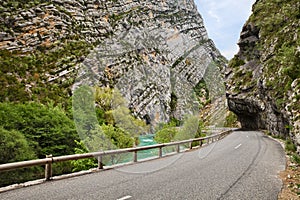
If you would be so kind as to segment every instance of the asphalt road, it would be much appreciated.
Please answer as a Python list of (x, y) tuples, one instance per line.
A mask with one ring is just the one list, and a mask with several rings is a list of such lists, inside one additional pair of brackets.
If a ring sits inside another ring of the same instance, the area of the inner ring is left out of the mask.
[(277, 174), (285, 168), (285, 157), (284, 152), (280, 144), (258, 132), (242, 132), (238, 131), (231, 134), (222, 140), (197, 150), (151, 161), (85, 175), (66, 179), (48, 182), (38, 185), (0, 193), (0, 199), (6, 200), (21, 199), (32, 200), (51, 199), (114, 200), (147, 200), (156, 199), (172, 200), (177, 199), (181, 200), (186, 199), (212, 200), (217, 199), (233, 199), (266, 200), (277, 199), (277, 196), (282, 186), (282, 183)]

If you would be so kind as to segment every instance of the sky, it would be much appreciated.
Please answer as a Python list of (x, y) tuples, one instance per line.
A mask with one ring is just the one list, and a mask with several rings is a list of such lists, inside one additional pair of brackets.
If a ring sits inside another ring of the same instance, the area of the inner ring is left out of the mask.
[(202, 17), (204, 21), (205, 26), (209, 36), (209, 38), (213, 40), (216, 46), (220, 51), (222, 55), (229, 59), (230, 59), (238, 52), (238, 48), (237, 44), (242, 27), (249, 17), (251, 13), (252, 6), (256, 0), (194, 0)]

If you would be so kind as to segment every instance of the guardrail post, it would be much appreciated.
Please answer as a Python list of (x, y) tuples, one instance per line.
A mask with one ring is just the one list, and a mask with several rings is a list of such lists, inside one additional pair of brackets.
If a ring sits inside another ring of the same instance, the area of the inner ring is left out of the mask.
[(189, 144), (189, 148), (191, 151), (192, 147), (192, 142), (190, 142)]
[[(48, 163), (45, 165), (45, 178), (47, 181), (51, 179), (52, 175), (52, 162)], [(46, 158), (52, 158), (52, 155), (46, 155)]]
[(224, 136), (224, 134), (220, 134), (218, 140), (222, 139)]
[(136, 149), (133, 153), (133, 162), (137, 162), (137, 152)]
[(100, 156), (102, 155), (98, 156), (98, 169), (103, 169), (102, 156)]
[(200, 148), (203, 144), (203, 142), (202, 138), (199, 142), (199, 143)]
[(177, 145), (176, 148), (176, 152), (179, 153), (180, 153), (180, 145)]
[(158, 155), (160, 159), (162, 156), (162, 147), (159, 147), (159, 155)]

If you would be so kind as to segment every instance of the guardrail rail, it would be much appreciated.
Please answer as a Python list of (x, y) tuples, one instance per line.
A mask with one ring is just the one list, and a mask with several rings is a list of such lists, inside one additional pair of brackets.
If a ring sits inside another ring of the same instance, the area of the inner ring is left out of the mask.
[(103, 169), (102, 157), (108, 155), (114, 155), (124, 153), (133, 152), (133, 162), (138, 162), (137, 152), (152, 149), (159, 149), (158, 154), (158, 158), (163, 157), (162, 151), (163, 147), (176, 146), (176, 152), (180, 154), (180, 145), (189, 144), (189, 149), (192, 149), (192, 142), (199, 142), (199, 146), (200, 148), (203, 144), (205, 140), (208, 144), (221, 139), (232, 132), (232, 129), (230, 129), (225, 131), (205, 137), (186, 140), (167, 143), (138, 147), (121, 149), (115, 150), (109, 150), (105, 151), (80, 154), (69, 155), (53, 157), (50, 155), (46, 156), (46, 158), (42, 159), (31, 160), (18, 162), (9, 163), (0, 165), (0, 171), (7, 171), (22, 168), (34, 166), (45, 165), (45, 180), (50, 180), (52, 177), (52, 164), (58, 162), (62, 162), (66, 161), (83, 159), (90, 158), (97, 158), (98, 162), (98, 169)]

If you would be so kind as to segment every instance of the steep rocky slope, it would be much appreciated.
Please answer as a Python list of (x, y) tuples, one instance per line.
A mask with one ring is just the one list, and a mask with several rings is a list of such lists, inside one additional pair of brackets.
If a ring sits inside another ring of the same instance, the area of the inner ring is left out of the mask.
[(257, 0), (253, 7), (253, 12), (249, 19), (243, 27), (238, 44), (240, 49), (237, 55), (230, 61), (229, 66), (226, 71), (227, 87), (227, 95), (229, 108), (238, 115), (239, 120), (244, 128), (257, 129), (267, 129), (271, 134), (287, 138), (291, 138), (298, 147), (298, 152), (300, 152), (300, 28), (300, 2), (296, 0), (290, 0), (286, 1), (280, 0), (275, 1), (271, 0)]
[(170, 117), (183, 118), (185, 114), (194, 112), (195, 98), (190, 95), (195, 92), (199, 96), (208, 96), (200, 87), (201, 83), (206, 82), (212, 100), (225, 89), (214, 82), (222, 82), (218, 67), (224, 66), (224, 59), (208, 37), (201, 17), (192, 0), (185, 0), (181, 2), (174, 0), (151, 1), (147, 0), (47, 0), (23, 1), (9, 0), (0, 2), (0, 31), (1, 83), (0, 101), (35, 101), (46, 102), (50, 100), (60, 103), (67, 104), (68, 97), (72, 95), (72, 85), (88, 84), (103, 87), (116, 87), (128, 101), (128, 106), (135, 115), (149, 122), (168, 121)]

